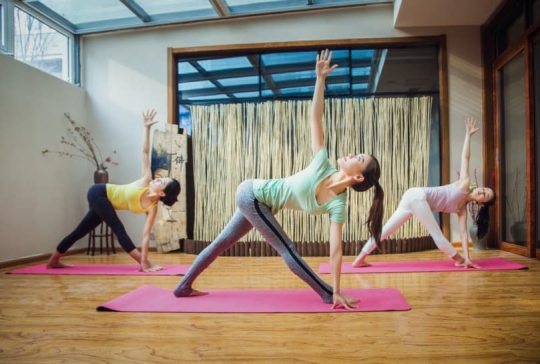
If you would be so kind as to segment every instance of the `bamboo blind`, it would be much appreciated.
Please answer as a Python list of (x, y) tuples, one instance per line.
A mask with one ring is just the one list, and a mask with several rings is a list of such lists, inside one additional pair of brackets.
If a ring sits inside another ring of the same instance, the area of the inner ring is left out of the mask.
[[(195, 189), (195, 213), (194, 240), (212, 241), (229, 221), (236, 209), (235, 194), (237, 186), (246, 179), (255, 178), (267, 179), (287, 177), (307, 167), (311, 158), (311, 147), (309, 117), (311, 101), (271, 101), (260, 103), (229, 104), (192, 106), (193, 134), (193, 154)], [(411, 98), (338, 99), (325, 99), (324, 131), (326, 144), (332, 161), (350, 153), (370, 153), (379, 160), (382, 170), (380, 183), (385, 191), (385, 222), (397, 207), (403, 194), (409, 187), (427, 186), (429, 155), (429, 141), (432, 97), (427, 96)], [(276, 216), (292, 241), (329, 241), (329, 215), (313, 216), (300, 211), (282, 211)], [(369, 237), (365, 224), (373, 196), (372, 190), (360, 194), (351, 189), (348, 192), (348, 213), (343, 232), (343, 240), (364, 240)], [(393, 235), (394, 239), (428, 235), (416, 219), (412, 219)], [(264, 239), (255, 231), (251, 231), (242, 241), (259, 241)]]

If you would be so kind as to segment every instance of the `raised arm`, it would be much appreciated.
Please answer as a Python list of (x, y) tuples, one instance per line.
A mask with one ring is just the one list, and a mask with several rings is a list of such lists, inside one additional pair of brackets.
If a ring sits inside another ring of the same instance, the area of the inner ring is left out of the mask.
[(311, 119), (312, 150), (314, 155), (315, 154), (324, 147), (324, 135), (322, 122), (324, 110), (324, 90), (326, 77), (339, 65), (330, 66), (330, 62), (332, 57), (332, 52), (326, 50), (317, 55), (316, 70), (317, 77), (312, 102), (310, 119)]
[(465, 121), (466, 127), (466, 131), (465, 138), (463, 146), (461, 162), (460, 177), (460, 182), (468, 188), (470, 184), (469, 165), (470, 155), (470, 144), (471, 136), (479, 130), (479, 128), (476, 128), (476, 120), (468, 117)]
[(153, 110), (148, 110), (145, 112), (143, 112), (144, 128), (144, 133), (142, 147), (142, 177), (143, 185), (147, 185), (152, 179), (152, 175), (150, 165), (150, 128), (159, 121), (153, 119), (157, 113)]

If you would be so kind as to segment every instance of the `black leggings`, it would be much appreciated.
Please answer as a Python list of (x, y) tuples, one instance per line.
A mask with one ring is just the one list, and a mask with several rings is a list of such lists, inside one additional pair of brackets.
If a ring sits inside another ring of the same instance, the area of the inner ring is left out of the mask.
[(64, 255), (68, 249), (76, 242), (82, 238), (104, 221), (110, 226), (122, 248), (128, 253), (137, 248), (135, 246), (129, 237), (112, 204), (107, 197), (106, 184), (94, 184), (88, 191), (87, 197), (89, 204), (89, 210), (77, 227), (67, 236), (63, 239), (57, 247), (57, 251)]

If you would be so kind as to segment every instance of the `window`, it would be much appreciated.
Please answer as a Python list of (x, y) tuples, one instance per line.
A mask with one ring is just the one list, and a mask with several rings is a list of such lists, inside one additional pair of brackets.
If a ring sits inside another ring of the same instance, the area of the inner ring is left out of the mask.
[(69, 53), (69, 38), (65, 35), (52, 28), (19, 8), (14, 8), (14, 55), (16, 59), (31, 65), (64, 80), (70, 80)]
[[(178, 100), (183, 104), (263, 101), (271, 99), (308, 99), (312, 97), (316, 77), (314, 65), (317, 50), (259, 53), (232, 56), (198, 57), (181, 58), (177, 59), (178, 71)], [(438, 60), (437, 47), (420, 48), (356, 49), (334, 49), (332, 63), (340, 65), (327, 79), (326, 95), (333, 97), (365, 97), (369, 96), (438, 94)]]
[(540, 0), (521, 0), (523, 1), (509, 2), (504, 11), (498, 15), (500, 20), (497, 20), (496, 30), (494, 34), (496, 47), (494, 56), (496, 57), (500, 55), (508, 48), (518, 43), (520, 38), (525, 34), (526, 30), (531, 28), (534, 24), (540, 20)]
[(540, 20), (540, 0), (533, 0), (532, 4), (531, 5), (532, 21), (533, 23)]
[(496, 52), (497, 51), (496, 55), (499, 55), (510, 46), (525, 32), (526, 26), (525, 15), (523, 11), (521, 11), (518, 16), (517, 16), (504, 26), (500, 28), (496, 36), (497, 46)]
[(12, 0), (0, 0), (0, 53), (6, 54), (50, 74), (66, 81), (73, 82), (73, 67), (74, 45), (75, 39), (74, 35), (53, 24), (29, 8), (23, 3), (18, 3), (15, 7)]
[(5, 38), (4, 23), (5, 23), (4, 18), (4, 12), (3, 5), (4, 4), (0, 3), (0, 47), (4, 46), (5, 42)]

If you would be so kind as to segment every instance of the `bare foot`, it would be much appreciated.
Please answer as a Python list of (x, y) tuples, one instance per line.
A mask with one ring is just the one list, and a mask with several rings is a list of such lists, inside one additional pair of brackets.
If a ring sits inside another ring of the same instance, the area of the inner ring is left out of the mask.
[(65, 264), (58, 261), (56, 262), (49, 262), (46, 266), (47, 269), (64, 268), (68, 268), (72, 266), (69, 264)]
[(364, 267), (368, 267), (372, 265), (363, 261), (356, 262), (356, 261), (352, 263), (352, 266), (356, 268)]
[(208, 295), (208, 292), (199, 291), (194, 289), (193, 289), (189, 295), (187, 296), (190, 297), (195, 296), (199, 296)]

